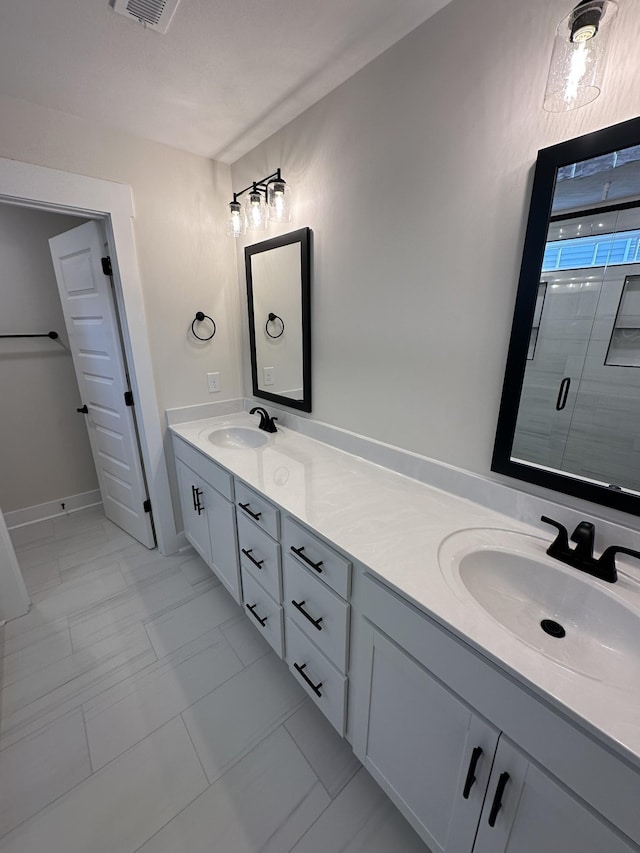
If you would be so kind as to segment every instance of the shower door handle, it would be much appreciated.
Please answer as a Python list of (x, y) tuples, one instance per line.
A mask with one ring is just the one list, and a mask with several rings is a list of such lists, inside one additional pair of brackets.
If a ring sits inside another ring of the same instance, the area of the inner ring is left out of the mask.
[(566, 405), (569, 390), (571, 382), (570, 377), (564, 377), (561, 382), (560, 385), (556, 402), (556, 410), (560, 411), (564, 409)]

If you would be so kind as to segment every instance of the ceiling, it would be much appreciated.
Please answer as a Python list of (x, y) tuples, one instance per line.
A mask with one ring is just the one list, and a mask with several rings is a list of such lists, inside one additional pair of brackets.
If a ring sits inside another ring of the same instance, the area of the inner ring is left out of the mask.
[(243, 0), (181, 0), (167, 34), (163, 35), (115, 13), (107, 0), (0, 0), (0, 94), (107, 124), (157, 141), (231, 164), (440, 9), (451, 0)]

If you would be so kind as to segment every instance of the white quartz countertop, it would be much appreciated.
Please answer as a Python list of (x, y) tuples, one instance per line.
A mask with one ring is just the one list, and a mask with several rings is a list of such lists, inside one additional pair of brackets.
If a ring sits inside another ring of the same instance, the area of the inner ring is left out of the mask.
[[(488, 528), (521, 532), (538, 537), (541, 558), (554, 533), (538, 530), (480, 505), (429, 486), (281, 426), (265, 445), (256, 449), (215, 446), (208, 437), (213, 430), (228, 425), (256, 427), (256, 417), (243, 413), (173, 425), (171, 431), (350, 555), (413, 604), (598, 737), (640, 768), (640, 669), (633, 683), (617, 686), (567, 669), (511, 634), (467, 596), (460, 595), (440, 567), (439, 552), (444, 541), (459, 530), (474, 528)], [(638, 582), (622, 571), (614, 594), (636, 596), (640, 590)], [(595, 585), (605, 583), (591, 578)]]

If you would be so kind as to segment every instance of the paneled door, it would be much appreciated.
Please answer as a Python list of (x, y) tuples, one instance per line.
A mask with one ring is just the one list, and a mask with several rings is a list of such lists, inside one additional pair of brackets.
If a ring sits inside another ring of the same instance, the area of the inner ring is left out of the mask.
[(92, 221), (50, 239), (49, 243), (64, 315), (67, 333), (84, 410), (80, 414), (86, 421), (105, 512), (109, 519), (147, 547), (156, 547), (150, 511), (146, 511), (147, 492), (132, 405), (127, 404), (125, 393), (130, 391), (112, 289), (111, 277), (103, 272), (102, 263), (104, 239), (101, 226)]

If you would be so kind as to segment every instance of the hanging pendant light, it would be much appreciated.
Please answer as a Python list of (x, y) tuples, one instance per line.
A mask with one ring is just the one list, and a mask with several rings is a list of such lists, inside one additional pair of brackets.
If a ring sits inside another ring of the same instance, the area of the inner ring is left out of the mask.
[(280, 178), (280, 170), (278, 170), (278, 176), (267, 184), (267, 201), (269, 217), (270, 222), (279, 223), (287, 223), (291, 221), (290, 200), (290, 190), (284, 179)]
[(617, 12), (617, 4), (612, 0), (583, 0), (560, 22), (557, 28), (543, 106), (548, 111), (555, 112), (568, 111), (584, 106), (597, 98), (601, 91), (605, 65), (606, 51), (612, 24)]
[(242, 207), (234, 195), (234, 199), (229, 205), (229, 214), (227, 224), (227, 235), (234, 236), (241, 236), (245, 231), (245, 222), (242, 211)]

